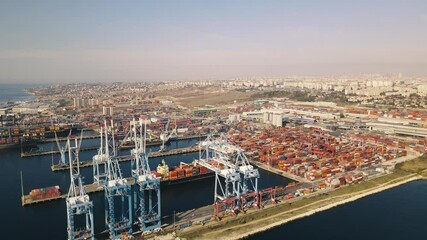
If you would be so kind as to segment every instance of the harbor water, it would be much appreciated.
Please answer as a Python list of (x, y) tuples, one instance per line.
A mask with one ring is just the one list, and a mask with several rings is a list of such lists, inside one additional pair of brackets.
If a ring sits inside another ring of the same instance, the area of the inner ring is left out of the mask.
[[(0, 188), (4, 191), (0, 200), (2, 210), (0, 216), (2, 224), (0, 226), (4, 239), (66, 239), (66, 216), (65, 199), (36, 204), (22, 207), (20, 199), (21, 194), (20, 177), (20, 171), (23, 171), (24, 193), (28, 194), (31, 189), (59, 185), (63, 193), (68, 191), (70, 180), (68, 171), (52, 172), (50, 168), (52, 162), (57, 163), (60, 158), (59, 154), (26, 158), (20, 158), (20, 150), (1, 150), (0, 155)], [(214, 178), (207, 178), (181, 184), (161, 186), (162, 216), (172, 215), (174, 211), (180, 212), (212, 204), (214, 196)], [(90, 194), (90, 199), (94, 202), (95, 233), (105, 231), (104, 218), (104, 192)], [(149, 159), (151, 169), (155, 169), (163, 158), (169, 166), (177, 166), (181, 161), (189, 163), (198, 158), (198, 152), (189, 154), (178, 155)], [(259, 184), (259, 189), (279, 185), (287, 185), (290, 180), (260, 169), (261, 178)], [(191, 146), (195, 144), (197, 140), (182, 140), (171, 142), (167, 147), (171, 149)], [(81, 172), (85, 183), (93, 183), (93, 168), (81, 168)], [(131, 162), (124, 162), (120, 164), (124, 178), (131, 176)], [(81, 161), (91, 160), (96, 150), (79, 152)], [(83, 140), (82, 146), (95, 146), (98, 139)], [(54, 142), (41, 144), (44, 150), (56, 149)], [(120, 151), (120, 155), (128, 155), (130, 150)], [(159, 147), (152, 147), (147, 151), (157, 151)]]
[(427, 212), (427, 204), (425, 204), (427, 197), (427, 180), (418, 180), (372, 195), (363, 198), (316, 214), (311, 216), (296, 220), (264, 232), (259, 233), (247, 238), (247, 240), (272, 239), (281, 239), (304, 240), (319, 239), (342, 240), (373, 240), (382, 239), (393, 240), (416, 239), (427, 239), (427, 233), (425, 225), (425, 221)]
[[(66, 216), (65, 199), (58, 200), (22, 207), (20, 197), (21, 197), (20, 170), (23, 174), (24, 184), (24, 194), (28, 194), (31, 189), (59, 185), (63, 194), (68, 191), (70, 180), (68, 171), (51, 172), (50, 165), (58, 163), (60, 158), (59, 154), (26, 158), (21, 158), (19, 149), (12, 150), (0, 150), (0, 187), (3, 191), (0, 198), (0, 223), (0, 230), (3, 239), (66, 239)], [(214, 179), (208, 178), (181, 184), (162, 186), (161, 192), (162, 210), (162, 216), (170, 215), (174, 212), (184, 211), (211, 204), (213, 203)], [(35, 85), (23, 85), (1, 84), (0, 89), (0, 102), (32, 100), (34, 98), (24, 90)], [(104, 196), (103, 191), (89, 195), (94, 204), (95, 233), (99, 233), (105, 229), (104, 220)], [(153, 171), (163, 158), (169, 166), (177, 166), (181, 161), (189, 163), (198, 157), (198, 153), (181, 155), (170, 156), (159, 158), (149, 158), (150, 166)], [(259, 183), (259, 188), (265, 188), (278, 185), (287, 185), (290, 180), (260, 169), (261, 179)], [(198, 140), (172, 141), (167, 147), (171, 149), (193, 146)], [(84, 183), (93, 183), (93, 168), (81, 168)], [(131, 162), (124, 162), (120, 164), (124, 178), (130, 176)], [(79, 155), (81, 161), (91, 160), (96, 151), (81, 151)], [(41, 151), (57, 150), (56, 143), (43, 143), (39, 145)], [(83, 140), (82, 147), (91, 147), (99, 145), (99, 139)], [(119, 155), (129, 155), (130, 150), (119, 151)], [(154, 152), (159, 150), (159, 146), (154, 146), (147, 149)], [(62, 146), (66, 142), (61, 142)], [(197, 199), (193, 196), (197, 194)]]
[[(427, 213), (427, 180), (419, 180), (360, 199), (305, 218), (300, 219), (252, 236), (246, 239), (254, 240), (263, 239), (287, 239), (298, 240), (311, 239), (356, 240), (360, 239), (369, 240), (386, 239), (390, 240), (411, 239), (427, 239), (424, 220)], [(57, 163), (60, 155), (20, 158), (20, 150), (0, 150), (0, 187), (2, 193), (0, 197), (0, 231), (2, 235), (1, 239), (66, 239), (66, 212), (64, 199), (22, 207), (20, 199), (21, 194), (20, 177), (20, 170), (24, 174), (24, 193), (28, 194), (31, 189), (56, 185), (61, 187), (62, 192), (67, 192), (70, 181), (68, 171), (51, 172), (50, 168), (52, 161)], [(211, 178), (182, 184), (162, 186), (162, 215), (171, 215), (174, 211), (179, 212), (211, 204), (213, 200), (214, 182)], [(33, 99), (24, 89), (35, 85), (22, 85), (0, 84), (0, 104), (10, 101), (20, 101)], [(100, 192), (89, 195), (94, 204), (95, 232), (99, 233), (105, 229), (104, 220), (104, 192)], [(261, 178), (259, 182), (259, 188), (265, 188), (278, 185), (286, 185), (290, 180), (260, 169)], [(153, 170), (163, 158), (169, 166), (178, 165), (180, 161), (189, 162), (198, 157), (198, 153), (189, 154), (150, 159), (150, 165)], [(168, 147), (173, 148), (192, 146), (197, 140), (186, 140), (171, 143)], [(85, 184), (93, 181), (91, 167), (81, 169)], [(82, 151), (79, 156), (82, 161), (90, 160), (97, 151)], [(130, 176), (130, 162), (125, 162), (121, 164), (121, 169), (124, 176)], [(45, 151), (56, 150), (56, 143), (46, 143), (38, 145)], [(99, 145), (98, 139), (84, 140), (83, 147), (90, 147)], [(119, 152), (120, 155), (129, 155), (129, 150)], [(150, 151), (157, 151), (160, 147), (151, 147)]]

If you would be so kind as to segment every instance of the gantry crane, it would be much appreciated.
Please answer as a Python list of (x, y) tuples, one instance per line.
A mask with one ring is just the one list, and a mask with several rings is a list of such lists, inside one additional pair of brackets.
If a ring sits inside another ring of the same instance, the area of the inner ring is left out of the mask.
[(151, 171), (148, 162), (148, 156), (146, 152), (146, 121), (143, 126), (142, 118), (138, 121), (137, 123), (134, 119), (131, 124), (132, 137), (135, 144), (135, 148), (131, 150), (132, 160), (132, 175), (135, 180), (134, 203), (134, 208), (140, 224), (140, 228), (143, 233), (161, 228), (161, 212), (160, 189), (160, 179), (155, 176)]
[[(258, 189), (257, 188), (259, 175), (258, 170), (253, 168), (244, 154), (244, 151), (240, 148), (229, 143), (225, 135), (223, 134), (218, 138), (214, 139), (210, 134), (206, 140), (200, 143), (199, 156), (199, 164), (215, 172), (215, 182), (214, 197), (215, 211), (214, 215), (218, 216), (221, 207), (226, 212), (234, 214), (236, 210), (241, 210), (246, 206), (253, 204), (257, 204)], [(222, 183), (221, 178), (224, 178), (224, 184)]]
[[(113, 155), (112, 157), (109, 151), (108, 134), (108, 130), (106, 122), (104, 122), (104, 133), (105, 146), (105, 157), (107, 161), (107, 166), (106, 179), (104, 188), (105, 192), (105, 221), (110, 235), (110, 239), (119, 239), (123, 233), (132, 233), (132, 201), (131, 186), (127, 179), (123, 178), (117, 158)], [(114, 148), (114, 139), (112, 147)], [(114, 138), (114, 134), (111, 135)]]
[[(114, 135), (114, 124), (112, 120), (111, 121), (111, 137), (109, 141), (107, 141), (103, 133), (108, 129), (106, 125), (100, 127), (100, 147), (98, 150), (97, 154), (93, 156), (92, 161), (93, 159), (93, 175), (94, 183), (98, 183), (98, 187), (101, 186), (105, 185), (105, 183), (107, 176), (107, 167), (108, 157), (111, 156), (116, 157), (117, 154), (116, 149)], [(111, 143), (112, 151), (111, 153), (107, 153), (106, 150), (107, 149), (105, 145)]]
[[(67, 146), (69, 158), (70, 174), (71, 182), (67, 198), (66, 197), (67, 222), (68, 240), (90, 239), (94, 240), (93, 209), (93, 203), (85, 192), (84, 186), (80, 175), (79, 166), (79, 152), (81, 141), (78, 144), (77, 137), (75, 140), (75, 146), (71, 147), (70, 138), (67, 138)], [(80, 215), (84, 215), (84, 225), (80, 230), (76, 225), (76, 218)]]
[(60, 153), (60, 156), (59, 165), (66, 166), (67, 164), (66, 159), (66, 155), (65, 157), (67, 150), (67, 146), (66, 144), (63, 148), (61, 145), (58, 139), (56, 132), (55, 133), (55, 138), (58, 149)]
[(162, 144), (160, 147), (159, 152), (167, 150), (165, 144), (169, 142), (172, 139), (176, 137), (177, 137), (177, 128), (176, 123), (174, 128), (169, 134), (169, 125), (170, 121), (168, 118), (168, 121), (165, 127), (165, 131), (160, 134), (160, 139), (162, 140)]

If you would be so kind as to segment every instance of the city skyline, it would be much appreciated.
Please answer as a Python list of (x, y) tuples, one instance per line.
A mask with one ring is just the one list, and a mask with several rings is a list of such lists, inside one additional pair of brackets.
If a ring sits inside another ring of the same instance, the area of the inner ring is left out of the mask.
[(0, 6), (0, 27), (2, 31), (0, 42), (0, 83), (138, 81), (192, 79), (207, 79), (255, 76), (310, 75), (331, 75), (369, 73), (402, 73), (406, 75), (427, 75), (427, 32), (422, 30), (427, 28), (426, 1), (357, 1), (352, 2), (332, 1), (231, 1), (130, 1), (122, 2), (104, 1), (78, 2), (48, 1), (1, 1)]

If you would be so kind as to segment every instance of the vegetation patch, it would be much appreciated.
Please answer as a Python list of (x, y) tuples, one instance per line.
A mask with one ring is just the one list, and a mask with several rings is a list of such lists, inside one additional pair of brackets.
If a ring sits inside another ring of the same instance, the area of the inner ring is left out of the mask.
[(422, 173), (420, 172), (427, 169), (427, 154), (426, 156), (425, 154), (420, 157), (416, 159), (402, 163), (397, 164), (396, 167), (397, 169), (401, 169), (401, 170), (413, 173)]

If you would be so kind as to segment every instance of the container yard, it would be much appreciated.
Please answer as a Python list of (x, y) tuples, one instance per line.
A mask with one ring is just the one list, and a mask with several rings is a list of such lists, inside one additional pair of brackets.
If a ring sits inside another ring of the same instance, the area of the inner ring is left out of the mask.
[[(291, 176), (302, 178), (311, 182), (323, 181), (327, 181), (331, 182), (335, 177), (339, 177), (341, 183), (346, 184), (341, 180), (346, 178), (345, 174), (364, 170), (378, 166), (382, 163), (398, 158), (407, 156), (409, 150), (413, 152), (412, 146), (385, 136), (348, 133), (337, 136), (332, 135), (330, 131), (313, 128), (296, 128), (285, 127), (272, 131), (266, 130), (253, 133), (235, 130), (229, 132), (229, 136), (231, 141), (245, 149), (253, 161), (257, 161), (265, 165), (283, 171)], [(355, 180), (359, 180), (363, 174), (359, 172)]]

